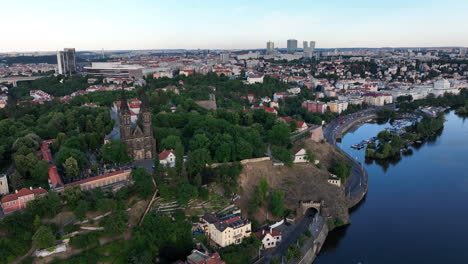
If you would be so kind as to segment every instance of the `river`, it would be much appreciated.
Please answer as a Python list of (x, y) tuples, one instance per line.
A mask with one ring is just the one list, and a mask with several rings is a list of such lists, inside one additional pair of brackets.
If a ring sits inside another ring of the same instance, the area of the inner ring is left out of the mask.
[(365, 150), (354, 150), (349, 146), (376, 135), (388, 125), (364, 124), (356, 130), (345, 135), (339, 146), (364, 164), (369, 174), (369, 186), (367, 195), (360, 205), (351, 212), (351, 225), (331, 232), (319, 256), (314, 263), (316, 264), (373, 263), (379, 264), (390, 263), (468, 263), (468, 119), (463, 120), (451, 112), (446, 115), (444, 130), (434, 141), (424, 143), (417, 149), (413, 148), (413, 155), (402, 156), (401, 160), (385, 169), (376, 163), (368, 164), (364, 162)]

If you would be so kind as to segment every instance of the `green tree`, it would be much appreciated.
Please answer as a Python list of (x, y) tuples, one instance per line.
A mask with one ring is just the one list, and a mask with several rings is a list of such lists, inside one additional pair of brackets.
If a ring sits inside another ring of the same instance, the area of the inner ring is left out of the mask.
[(124, 142), (121, 141), (123, 140), (117, 139), (115, 139), (111, 140), (102, 146), (102, 156), (105, 161), (117, 164), (124, 164), (129, 162), (132, 160), (130, 155), (128, 153), (128, 149)]
[(171, 149), (175, 149), (177, 145), (177, 144), (181, 144), (181, 140), (180, 137), (172, 135), (169, 136), (165, 138), (161, 141), (161, 148), (164, 149), (168, 150)]
[(40, 226), (35, 233), (32, 238), (34, 245), (38, 248), (47, 248), (53, 245), (55, 241), (55, 238), (50, 228), (45, 226)]
[(291, 151), (283, 147), (273, 146), (272, 145), (271, 152), (271, 153), (274, 158), (279, 160), (285, 163), (286, 165), (291, 166), (292, 166), (293, 160), (293, 155)]
[(67, 203), (67, 205), (73, 208), (78, 204), (78, 201), (82, 199), (83, 195), (81, 190), (79, 186), (74, 186), (72, 187), (67, 187), (65, 188), (63, 197)]
[(65, 147), (61, 147), (59, 151), (56, 155), (56, 164), (61, 167), (63, 168), (65, 162), (68, 158), (73, 157), (77, 162), (79, 169), (83, 169), (87, 162), (87, 160), (83, 152), (77, 149), (74, 149)]
[(43, 161), (38, 161), (35, 166), (35, 168), (31, 170), (31, 175), (33, 179), (37, 182), (46, 182), (48, 178), (48, 170), (49, 166), (47, 162)]
[(188, 158), (189, 162), (189, 169), (192, 174), (195, 173), (199, 172), (204, 168), (205, 168), (206, 164), (210, 162), (211, 159), (209, 150), (202, 148), (204, 149), (197, 149), (193, 151), (189, 152)]
[(193, 150), (197, 149), (204, 148), (208, 149), (210, 145), (210, 141), (208, 137), (204, 134), (196, 134), (190, 142), (190, 149)]
[(106, 198), (102, 198), (104, 199), (99, 199), (97, 202), (97, 208), (100, 213), (105, 213), (110, 211), (114, 211), (117, 207), (117, 203), (114, 200)]
[(290, 127), (289, 127), (285, 124), (278, 124), (274, 126), (273, 126), (271, 130), (268, 133), (268, 140), (271, 144), (278, 145), (286, 145), (290, 142), (289, 138), (290, 134)]
[(65, 174), (68, 179), (70, 179), (77, 178), (79, 174), (79, 170), (77, 161), (72, 157), (69, 157), (65, 162), (64, 164)]
[(147, 199), (152, 195), (153, 191), (153, 187), (152, 178), (150, 174), (144, 169), (143, 168), (140, 168), (132, 170), (131, 175), (132, 178), (138, 195), (141, 199)]
[(128, 217), (125, 211), (120, 210), (103, 219), (100, 224), (103, 228), (104, 226), (104, 231), (109, 234), (122, 234), (127, 228)]
[(175, 151), (175, 155), (176, 159), (175, 162), (176, 168), (180, 176), (184, 166), (184, 146), (180, 142), (176, 144)]
[(74, 214), (77, 219), (81, 221), (85, 219), (86, 217), (86, 213), (87, 213), (89, 209), (89, 205), (87, 201), (83, 200), (79, 200), (76, 207), (73, 211)]
[(306, 152), (306, 158), (309, 162), (314, 163), (316, 158), (313, 152), (309, 149), (307, 149)]
[(275, 217), (282, 217), (284, 214), (284, 193), (279, 190), (275, 190), (271, 193), (270, 198), (270, 210)]

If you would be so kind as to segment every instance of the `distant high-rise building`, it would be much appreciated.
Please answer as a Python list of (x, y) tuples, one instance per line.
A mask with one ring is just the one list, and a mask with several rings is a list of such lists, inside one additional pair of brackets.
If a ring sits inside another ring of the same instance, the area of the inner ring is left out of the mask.
[(310, 43), (309, 47), (312, 53), (315, 51), (315, 47), (316, 43), (315, 41), (310, 41)]
[(58, 50), (57, 55), (58, 73), (61, 74), (66, 75), (70, 75), (74, 73), (76, 73), (76, 64), (75, 49), (73, 48), (65, 48), (64, 51), (59, 51)]
[(288, 41), (287, 39), (287, 52), (290, 54), (294, 54), (297, 50), (297, 40), (293, 39), (289, 39)]
[(307, 58), (312, 58), (314, 53), (315, 47), (315, 41), (310, 41), (309, 43), (306, 41), (303, 42), (304, 57)]
[(268, 40), (266, 49), (267, 54), (273, 54), (274, 52), (274, 42), (270, 41), (269, 42)]
[(228, 52), (224, 52), (220, 54), (220, 62), (224, 64), (224, 63), (228, 63), (229, 62), (230, 54)]

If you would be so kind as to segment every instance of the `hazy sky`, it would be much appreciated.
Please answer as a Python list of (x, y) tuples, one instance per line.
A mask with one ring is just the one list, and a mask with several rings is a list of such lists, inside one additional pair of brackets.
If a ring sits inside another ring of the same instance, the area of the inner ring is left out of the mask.
[(391, 0), (268, 0), (230, 0), (93, 0), (0, 0), (0, 52), (11, 51), (52, 51), (68, 47), (74, 47), (78, 50), (117, 49), (155, 49), (178, 48), (194, 49), (198, 48), (223, 49), (265, 48), (266, 43), (269, 39), (275, 42), (275, 47), (285, 47), (287, 38), (297, 39), (302, 47), (302, 40), (316, 40), (316, 48), (357, 47), (439, 46), (468, 46), (468, 0)]

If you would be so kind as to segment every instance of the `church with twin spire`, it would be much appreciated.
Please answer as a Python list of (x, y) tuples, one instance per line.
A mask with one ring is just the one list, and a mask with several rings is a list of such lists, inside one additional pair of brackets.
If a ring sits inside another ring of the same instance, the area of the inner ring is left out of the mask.
[(120, 139), (127, 145), (129, 154), (131, 155), (134, 160), (154, 159), (156, 150), (156, 142), (153, 136), (151, 117), (151, 113), (147, 102), (143, 98), (137, 123), (132, 123), (131, 118), (131, 114), (125, 94), (124, 90), (122, 90), (122, 96), (119, 114), (120, 126)]

